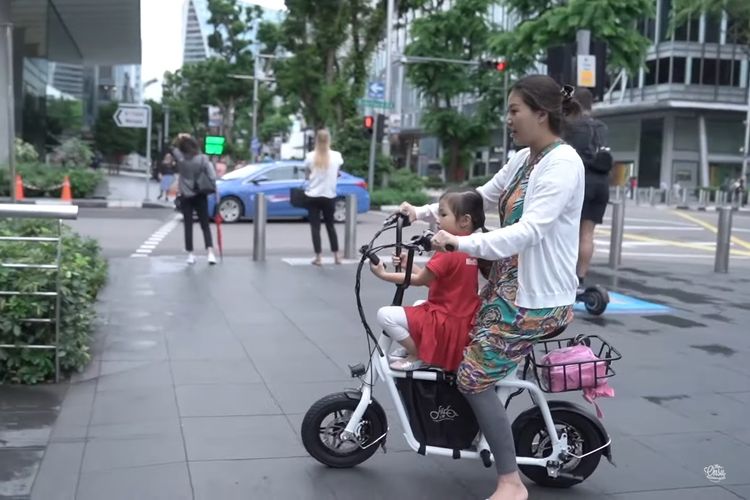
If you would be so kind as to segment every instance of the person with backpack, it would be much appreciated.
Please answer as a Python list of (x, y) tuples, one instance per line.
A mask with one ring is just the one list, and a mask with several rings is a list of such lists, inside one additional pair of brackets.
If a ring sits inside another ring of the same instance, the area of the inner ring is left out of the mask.
[(587, 88), (576, 88), (575, 96), (582, 109), (580, 116), (571, 122), (566, 130), (564, 139), (580, 156), (585, 168), (585, 192), (579, 234), (579, 250), (576, 270), (579, 283), (579, 294), (583, 289), (584, 280), (587, 274), (594, 251), (594, 233), (596, 225), (601, 224), (609, 201), (609, 174), (613, 165), (613, 158), (607, 146), (608, 127), (604, 123), (591, 115), (593, 96)]

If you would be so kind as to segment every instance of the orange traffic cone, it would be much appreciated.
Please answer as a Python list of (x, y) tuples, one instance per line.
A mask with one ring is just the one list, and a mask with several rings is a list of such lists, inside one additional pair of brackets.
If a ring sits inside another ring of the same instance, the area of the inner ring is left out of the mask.
[(15, 188), (15, 197), (16, 201), (20, 201), (25, 199), (25, 197), (22, 178), (21, 175), (16, 175)]
[(61, 201), (72, 201), (72, 197), (70, 181), (68, 176), (66, 174), (63, 181), (61, 193)]

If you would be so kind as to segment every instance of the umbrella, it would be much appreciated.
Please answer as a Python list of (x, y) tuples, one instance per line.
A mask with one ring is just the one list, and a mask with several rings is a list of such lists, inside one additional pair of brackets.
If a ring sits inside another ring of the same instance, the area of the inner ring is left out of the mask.
[(220, 200), (218, 190), (216, 192), (215, 227), (216, 225), (216, 237), (219, 254), (221, 260), (223, 263), (223, 245), (222, 230), (221, 225), (223, 221), (219, 210), (219, 206)]

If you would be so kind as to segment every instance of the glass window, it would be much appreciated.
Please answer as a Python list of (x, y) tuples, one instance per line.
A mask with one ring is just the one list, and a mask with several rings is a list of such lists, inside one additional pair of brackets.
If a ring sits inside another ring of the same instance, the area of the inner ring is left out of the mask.
[(703, 61), (701, 58), (692, 58), (692, 62), (690, 79), (690, 83), (698, 85), (701, 84), (701, 72)]
[(721, 18), (718, 16), (711, 16), (707, 15), (705, 22), (705, 43), (719, 43), (720, 39), (721, 23)]
[(744, 137), (744, 125), (741, 119), (731, 120), (713, 119), (709, 119), (706, 124), (707, 138), (709, 153), (739, 155)]
[(661, 58), (658, 62), (658, 73), (657, 78), (659, 84), (669, 83), (670, 58)]
[(733, 61), (729, 60), (719, 60), (719, 85), (726, 86), (732, 85), (732, 79)]
[(702, 84), (707, 85), (715, 85), (717, 82), (718, 60), (714, 59), (704, 59), (702, 74)]
[(292, 166), (282, 166), (274, 168), (268, 171), (264, 176), (270, 181), (280, 181), (304, 179), (304, 167), (291, 165)]
[(679, 26), (675, 27), (675, 41), (699, 41), (699, 18), (695, 18), (688, 18), (688, 20)]
[(677, 83), (681, 84), (685, 82), (686, 70), (686, 57), (673, 57), (672, 79), (672, 83)]
[(737, 20), (730, 17), (727, 24), (727, 42), (744, 45), (750, 44), (750, 32), (746, 31), (747, 23), (738, 22)]
[(657, 66), (655, 60), (646, 61), (646, 65), (644, 79), (644, 85), (654, 85), (656, 81), (656, 76)]
[(659, 25), (660, 31), (660, 37), (662, 41), (666, 41), (671, 39), (670, 27), (672, 7), (672, 0), (660, 0), (659, 5), (659, 9), (660, 21)]

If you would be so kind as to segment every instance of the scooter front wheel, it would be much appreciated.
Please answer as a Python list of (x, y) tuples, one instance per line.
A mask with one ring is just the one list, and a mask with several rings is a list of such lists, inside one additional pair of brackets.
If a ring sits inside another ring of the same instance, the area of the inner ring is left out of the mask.
[(604, 313), (609, 302), (609, 296), (607, 291), (603, 288), (597, 285), (586, 289), (583, 295), (584, 301), (584, 305), (588, 313), (594, 315), (600, 315)]
[[(538, 484), (546, 487), (567, 488), (583, 481), (593, 473), (598, 466), (602, 453), (602, 449), (580, 459), (569, 456), (563, 461), (559, 477), (552, 477), (548, 475), (547, 470), (543, 467), (531, 465), (519, 465), (519, 469), (529, 478)], [(601, 437), (594, 424), (586, 417), (580, 414), (563, 410), (551, 410), (552, 418), (559, 436), (564, 432), (567, 436), (569, 452), (578, 456), (582, 455), (603, 445)], [(552, 447), (546, 426), (541, 413), (534, 417), (529, 419), (518, 429), (514, 424), (514, 437), (517, 456), (540, 458), (547, 456), (552, 452)]]
[(387, 431), (387, 419), (381, 406), (373, 399), (364, 414), (353, 436), (348, 439), (341, 439), (341, 434), (344, 430), (359, 402), (359, 398), (355, 397), (355, 393), (342, 392), (329, 395), (319, 400), (307, 411), (301, 426), (301, 438), (306, 451), (314, 458), (325, 465), (336, 468), (349, 468), (364, 462), (373, 455), (384, 438)]

